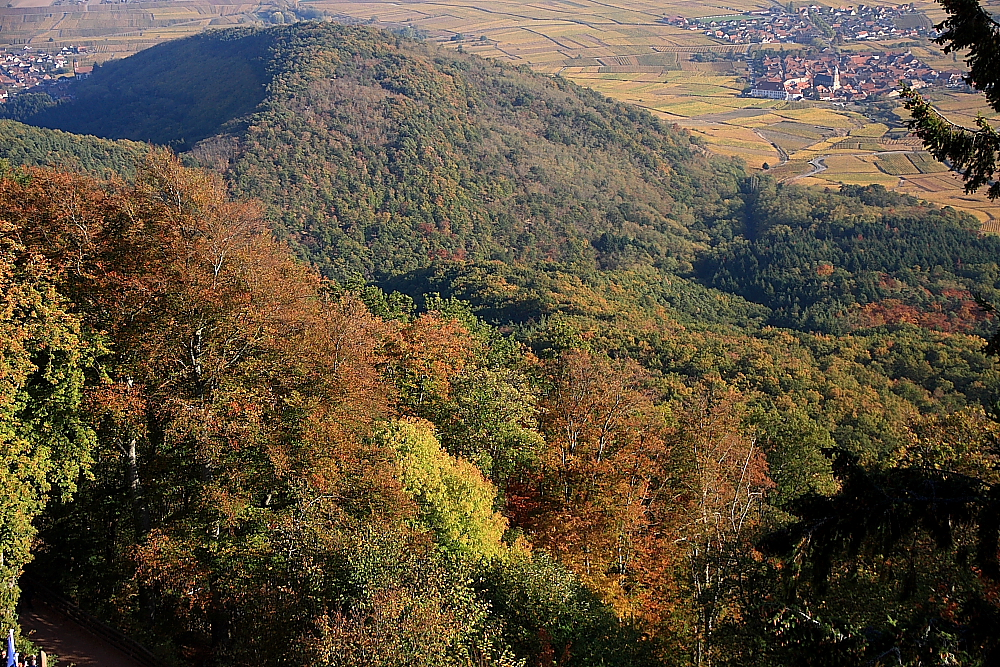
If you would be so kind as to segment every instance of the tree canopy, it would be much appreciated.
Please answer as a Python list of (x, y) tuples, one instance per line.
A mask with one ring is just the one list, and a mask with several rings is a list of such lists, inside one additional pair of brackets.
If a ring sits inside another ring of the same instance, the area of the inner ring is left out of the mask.
[[(96, 73), (73, 110), (108, 137), (159, 127), (176, 139), (214, 132), (179, 157), (144, 144), (85, 137), (3, 121), (0, 132), (12, 163), (0, 169), (0, 445), (14, 462), (0, 500), (4, 578), (30, 571), (96, 614), (148, 643), (170, 665), (613, 665), (987, 664), (997, 644), (987, 630), (996, 617), (997, 367), (982, 338), (995, 324), (973, 299), (1000, 291), (999, 247), (968, 216), (872, 185), (817, 193), (746, 174), (737, 162), (708, 157), (688, 133), (567, 83), (361, 27), (307, 24), (212, 33), (174, 47), (178, 62), (161, 63), (150, 53)], [(196, 124), (198, 98), (173, 89), (172, 105), (151, 104), (148, 126), (117, 120), (97, 103), (141, 76), (150, 95), (201, 53), (252, 54), (268, 67), (265, 95), (235, 117)], [(18, 590), (8, 588), (0, 612), (12, 618)]]

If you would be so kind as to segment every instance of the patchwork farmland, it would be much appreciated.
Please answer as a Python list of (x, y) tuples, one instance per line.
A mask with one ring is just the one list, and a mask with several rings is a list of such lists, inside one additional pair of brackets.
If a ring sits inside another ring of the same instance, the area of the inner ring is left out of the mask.
[(261, 3), (235, 0), (194, 0), (101, 4), (97, 2), (67, 3), (57, 0), (51, 4), (42, 0), (13, 0), (5, 7), (0, 7), (0, 47), (8, 50), (21, 49), (26, 46), (56, 52), (65, 47), (83, 48), (88, 62), (101, 62), (113, 57), (123, 57), (161, 42), (189, 35), (211, 28), (229, 26), (253, 21), (262, 7)]
[[(239, 0), (190, 0), (104, 4), (62, 0), (12, 0), (7, 8), (0, 8), (0, 48), (83, 46), (93, 62), (126, 55), (162, 41), (217, 27), (317, 16), (404, 30), (462, 50), (531, 67), (537, 71), (566, 78), (610, 96), (643, 107), (665, 119), (689, 129), (710, 151), (743, 159), (750, 168), (768, 169), (775, 177), (805, 185), (834, 188), (846, 183), (878, 183), (971, 212), (990, 229), (1000, 230), (1000, 209), (980, 194), (965, 195), (959, 179), (935, 162), (903, 128), (906, 113), (890, 99), (880, 103), (878, 109), (869, 105), (759, 99), (741, 96), (750, 84), (747, 61), (761, 47), (778, 52), (802, 48), (795, 44), (733, 44), (684, 25), (668, 25), (666, 18), (681, 16), (699, 25), (721, 17), (771, 9), (775, 4), (767, 0), (727, 0), (723, 2), (556, 0), (529, 2), (510, 0), (415, 0), (404, 2), (361, 0), (303, 0), (299, 3), (270, 0), (242, 4)], [(910, 41), (852, 41), (839, 46), (842, 53), (887, 53), (905, 50), (937, 70), (954, 70), (963, 64), (926, 40)], [(978, 114), (987, 111), (980, 96), (943, 88), (928, 93), (937, 107), (955, 122), (971, 125)], [(917, 0), (913, 5), (933, 22), (944, 16), (933, 0)]]

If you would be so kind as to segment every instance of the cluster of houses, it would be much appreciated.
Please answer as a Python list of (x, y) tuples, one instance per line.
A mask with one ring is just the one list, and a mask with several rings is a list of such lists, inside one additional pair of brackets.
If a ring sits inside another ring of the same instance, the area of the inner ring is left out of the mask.
[(823, 100), (861, 101), (899, 95), (900, 81), (914, 88), (933, 86), (964, 86), (963, 72), (956, 70), (938, 71), (923, 63), (909, 52), (900, 53), (830, 54), (810, 57), (798, 55), (776, 55), (764, 56), (752, 65), (754, 82), (748, 94), (754, 97), (788, 100), (800, 99), (804, 97)]
[(820, 37), (842, 41), (886, 40), (932, 36), (936, 33), (930, 21), (911, 4), (878, 6), (821, 7), (814, 5), (791, 12), (778, 8), (741, 14), (693, 19), (676, 16), (665, 17), (666, 23), (694, 31), (701, 31), (708, 36), (736, 44), (798, 43), (809, 44)]
[(909, 38), (933, 37), (938, 34), (931, 21), (911, 4), (904, 5), (843, 7), (839, 8), (829, 7), (821, 8), (813, 6), (807, 9), (814, 24), (823, 22), (844, 41), (876, 41)]
[(86, 52), (86, 47), (64, 47), (54, 54), (27, 46), (16, 50), (0, 51), (0, 103), (22, 92), (37, 90), (45, 90), (56, 85), (57, 81), (71, 72), (79, 78), (86, 78), (92, 71), (92, 66), (81, 66), (77, 59), (78, 54)]

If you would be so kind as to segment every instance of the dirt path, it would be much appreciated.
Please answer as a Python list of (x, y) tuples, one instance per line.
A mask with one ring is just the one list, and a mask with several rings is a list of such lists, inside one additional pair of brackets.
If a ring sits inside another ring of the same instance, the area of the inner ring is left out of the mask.
[(767, 137), (758, 130), (754, 129), (754, 133), (760, 138), (771, 145), (779, 154), (780, 164), (786, 164), (789, 160), (789, 155), (781, 146), (767, 138)]
[[(20, 617), (20, 625), (23, 633), (48, 654), (58, 656), (58, 665), (65, 667), (72, 665), (83, 667), (142, 667), (140, 664), (85, 629), (59, 611), (36, 599)], [(54, 661), (50, 660), (49, 665), (55, 665)]]

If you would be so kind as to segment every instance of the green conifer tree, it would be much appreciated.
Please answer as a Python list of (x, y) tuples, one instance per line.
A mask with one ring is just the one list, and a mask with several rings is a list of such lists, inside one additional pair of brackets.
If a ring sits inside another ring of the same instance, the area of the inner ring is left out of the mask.
[[(966, 183), (966, 191), (971, 193), (986, 185), (990, 199), (1000, 198), (1000, 183), (993, 178), (997, 170), (997, 156), (1000, 151), (1000, 133), (982, 117), (978, 117), (975, 129), (964, 127), (951, 121), (932, 107), (930, 103), (915, 91), (904, 86), (905, 105), (912, 115), (909, 126), (935, 157), (962, 175)], [(938, 0), (948, 14), (947, 19), (936, 26), (942, 32), (934, 41), (944, 46), (945, 54), (969, 49), (965, 59), (970, 69), (964, 80), (971, 86), (984, 93), (990, 106), (996, 110), (1000, 109), (1000, 26), (977, 0)]]

